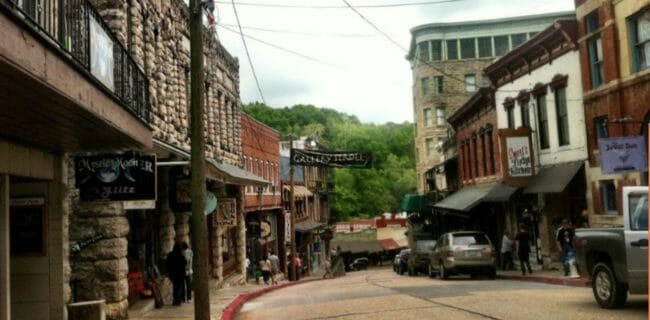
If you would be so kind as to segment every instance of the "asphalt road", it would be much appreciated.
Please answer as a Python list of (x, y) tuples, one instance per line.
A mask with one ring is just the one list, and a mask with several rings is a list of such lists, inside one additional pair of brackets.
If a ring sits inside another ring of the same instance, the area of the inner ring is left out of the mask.
[(246, 303), (238, 313), (236, 319), (392, 319), (533, 319), (537, 320), (546, 319), (648, 319), (648, 296), (629, 296), (626, 308), (618, 310), (602, 310), (595, 302), (590, 288), (573, 287), (521, 281), (477, 279), (454, 277), (450, 280), (431, 279), (423, 276), (417, 277), (399, 276), (390, 269), (373, 269), (366, 271), (352, 272), (343, 277), (330, 280), (311, 282), (274, 291)]

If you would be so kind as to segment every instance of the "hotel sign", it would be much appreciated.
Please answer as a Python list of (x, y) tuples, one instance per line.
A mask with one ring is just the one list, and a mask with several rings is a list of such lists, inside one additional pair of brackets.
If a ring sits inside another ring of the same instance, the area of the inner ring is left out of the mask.
[(156, 155), (142, 155), (135, 153), (113, 154), (74, 157), (75, 183), (80, 192), (81, 201), (117, 201), (150, 200), (156, 200)]
[(629, 137), (605, 138), (598, 139), (598, 143), (601, 162), (601, 170), (603, 174), (608, 174), (628, 172), (638, 172), (647, 171), (648, 166), (647, 157), (646, 143), (643, 136), (627, 136)]
[(313, 166), (347, 168), (372, 168), (372, 154), (368, 152), (335, 152), (323, 151), (309, 150), (291, 149), (290, 161), (291, 165)]

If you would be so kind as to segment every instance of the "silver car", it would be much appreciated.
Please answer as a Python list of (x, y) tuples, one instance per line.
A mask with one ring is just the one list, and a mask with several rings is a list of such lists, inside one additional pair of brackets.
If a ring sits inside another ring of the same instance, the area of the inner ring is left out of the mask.
[(483, 232), (477, 231), (457, 231), (443, 234), (438, 240), (431, 256), (429, 267), (429, 275), (432, 277), (438, 276), (443, 279), (448, 279), (450, 275), (461, 274), (469, 274), (474, 277), (481, 273), (486, 275), (492, 279), (496, 278), (496, 256), (497, 252), (487, 236)]

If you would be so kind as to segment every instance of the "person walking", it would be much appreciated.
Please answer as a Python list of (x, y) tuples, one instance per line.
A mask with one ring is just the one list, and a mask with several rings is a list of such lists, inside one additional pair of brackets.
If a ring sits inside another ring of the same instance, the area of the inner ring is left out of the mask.
[(323, 265), (324, 265), (325, 271), (324, 275), (323, 275), (322, 279), (331, 278), (333, 278), (333, 275), (331, 267), (331, 263), (329, 258), (325, 258)]
[(271, 266), (271, 280), (272, 284), (278, 284), (277, 279), (280, 273), (281, 275), (279, 257), (277, 256), (273, 250), (271, 250), (271, 256), (270, 254), (269, 259)]
[(167, 256), (166, 261), (167, 273), (172, 283), (173, 293), (173, 306), (180, 306), (182, 301), (184, 298), (184, 286), (186, 270), (186, 262), (181, 243), (175, 243), (173, 249)]
[(526, 275), (526, 266), (529, 274), (532, 274), (532, 269), (529, 261), (530, 245), (530, 237), (525, 224), (521, 223), (519, 226), (519, 232), (515, 238), (518, 256), (520, 263), (522, 275)]
[(512, 250), (513, 248), (513, 242), (511, 238), (511, 234), (509, 230), (505, 230), (504, 233), (501, 244), (501, 264), (502, 270), (514, 270), (513, 254)]
[(271, 274), (271, 268), (272, 270), (271, 264), (267, 257), (268, 256), (263, 256), (263, 258), (259, 261), (259, 265), (262, 275), (265, 284), (269, 285), (269, 281)]
[(184, 255), (186, 262), (184, 283), (185, 287), (185, 301), (190, 302), (192, 298), (192, 280), (193, 270), (192, 266), (193, 260), (193, 251), (189, 247), (188, 242), (182, 242), (182, 248), (184, 251)]
[(559, 252), (561, 252), (561, 257), (565, 276), (569, 276), (570, 270), (570, 266), (568, 262), (568, 255), (573, 252), (573, 242), (574, 232), (573, 228), (568, 219), (562, 219), (562, 226), (557, 230), (556, 235), (556, 240), (558, 247)]

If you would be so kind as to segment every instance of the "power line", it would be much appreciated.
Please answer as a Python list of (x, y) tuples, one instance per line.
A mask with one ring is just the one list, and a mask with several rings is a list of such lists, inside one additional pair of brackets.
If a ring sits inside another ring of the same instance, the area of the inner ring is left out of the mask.
[[(267, 32), (278, 33), (293, 34), (297, 35), (314, 36), (321, 36), (344, 37), (376, 37), (372, 34), (359, 34), (337, 33), (324, 33), (302, 32), (289, 30), (273, 29), (263, 28), (248, 26), (242, 26), (243, 29), (247, 29)], [(236, 25), (229, 24), (225, 23), (220, 23), (220, 25), (225, 26), (232, 27), (236, 27)]]
[(245, 39), (244, 35), (242, 31), (240, 20), (238, 14), (234, 0), (231, 0), (234, 12), (240, 32), (240, 34), (245, 50), (252, 72), (254, 78), (261, 98), (264, 103), (266, 104), (265, 99), (260, 86), (258, 78), (255, 71)]
[(223, 29), (250, 39), (259, 42), (277, 49), (283, 51), (287, 52), (308, 60), (329, 66), (333, 66), (333, 64), (314, 58), (300, 53), (283, 47), (279, 46), (257, 38), (247, 35), (232, 29), (223, 24), (219, 24)]
[[(259, 7), (282, 8), (305, 9), (345, 9), (349, 6), (318, 5), (302, 5), (280, 4), (268, 4), (264, 3), (244, 2), (238, 2), (239, 5), (246, 6)], [(418, 6), (431, 5), (463, 1), (467, 0), (438, 0), (436, 1), (406, 2), (401, 3), (385, 4), (363, 5), (355, 6), (358, 8), (391, 8), (395, 7)], [(227, 3), (224, 1), (213, 1), (216, 3)]]

